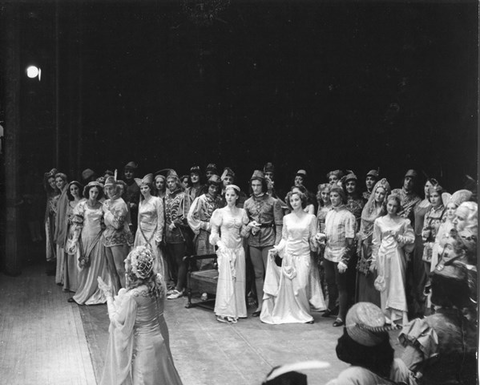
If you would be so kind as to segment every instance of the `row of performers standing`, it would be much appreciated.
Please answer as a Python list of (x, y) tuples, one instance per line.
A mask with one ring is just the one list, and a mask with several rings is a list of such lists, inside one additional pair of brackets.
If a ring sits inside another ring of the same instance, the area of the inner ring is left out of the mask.
[[(88, 183), (81, 194), (82, 186), (77, 182), (67, 183), (65, 175), (54, 170), (46, 175), (47, 184), (56, 186), (63, 193), (49, 197), (46, 227), (54, 235), (55, 251), (52, 243), (47, 243), (47, 259), (57, 254), (56, 282), (76, 293), (71, 300), (81, 304), (101, 303), (105, 301), (96, 284), (96, 277), (100, 276), (117, 290), (124, 285), (124, 261), (131, 245), (146, 245), (156, 254), (156, 269), (174, 282), (167, 298), (174, 299), (183, 297), (187, 270), (183, 257), (189, 254), (211, 254), (217, 249), (220, 276), (215, 311), (219, 322), (233, 322), (247, 316), (244, 292), (256, 292), (257, 309), (251, 314), (268, 323), (313, 322), (309, 309), (326, 310), (323, 316), (335, 316), (334, 327), (343, 325), (349, 304), (356, 300), (377, 303), (393, 321), (406, 322), (408, 306), (421, 308), (425, 301), (426, 269), (427, 259), (412, 258), (413, 268), (408, 278), (413, 289), (412, 301), (407, 304), (407, 254), (415, 249), (419, 233), (421, 254), (432, 255), (424, 249), (434, 249), (436, 230), (444, 218), (437, 216), (438, 202), (428, 204), (425, 213), (437, 220), (429, 220), (426, 229), (416, 217), (423, 207), (420, 198), (411, 192), (417, 175), (412, 169), (406, 173), (403, 186), (391, 195), (389, 183), (384, 179), (377, 182), (366, 204), (364, 199), (349, 193), (358, 180), (353, 173), (341, 179), (345, 189), (337, 184), (338, 171), (329, 172), (329, 183), (319, 185), (319, 206), (317, 217), (308, 213), (308, 196), (303, 189), (295, 188), (286, 196), (286, 204), (268, 193), (268, 180), (261, 171), (255, 171), (250, 181), (252, 196), (248, 199), (235, 184), (221, 192), (222, 180), (218, 175), (211, 175), (206, 189), (191, 194), (185, 191), (179, 177), (172, 169), (166, 177), (149, 175), (135, 181), (141, 196), (138, 206), (138, 227), (134, 236), (129, 226), (132, 210), (136, 205), (131, 198), (121, 199), (131, 186), (108, 176), (104, 185), (96, 181)], [(429, 181), (427, 196), (440, 195), (439, 185)], [(320, 284), (319, 272), (324, 274), (324, 291), (328, 292), (328, 309), (325, 304)], [(152, 195), (161, 180), (168, 188), (166, 194), (159, 189), (156, 196)], [(209, 261), (203, 261), (197, 268), (209, 268)], [(415, 213), (415, 232), (411, 225)], [(108, 199), (102, 201), (104, 189)], [(429, 242), (423, 242), (428, 231)]]

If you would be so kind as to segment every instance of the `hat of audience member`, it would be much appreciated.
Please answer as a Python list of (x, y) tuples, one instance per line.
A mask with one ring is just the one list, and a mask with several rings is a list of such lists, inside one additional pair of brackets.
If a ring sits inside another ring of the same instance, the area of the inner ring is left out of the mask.
[(102, 198), (104, 193), (103, 190), (103, 184), (97, 181), (90, 181), (83, 189), (83, 196), (88, 199), (89, 197), (89, 192), (92, 187), (97, 187), (99, 191), (99, 193), (97, 197), (97, 199), (101, 199)]
[(254, 170), (254, 171), (251, 178), (250, 177), (250, 182), (254, 180), (259, 180), (263, 182), (265, 179), (264, 173), (262, 171), (258, 170)]
[(153, 182), (153, 175), (154, 174), (150, 173), (146, 175), (141, 179), (139, 178), (134, 178), (135, 181), (138, 186), (149, 184), (151, 185)]
[(90, 178), (94, 177), (95, 173), (94, 171), (88, 168), (84, 170), (83, 170), (81, 174), (83, 180), (86, 180)]
[(417, 178), (418, 174), (415, 170), (411, 169), (407, 171), (404, 177), (404, 178), (408, 177), (415, 178), (413, 179)]
[(190, 169), (190, 174), (194, 173), (200, 175), (201, 173), (200, 167), (198, 166), (192, 166)]
[(274, 166), (271, 162), (267, 162), (264, 166), (263, 168), (263, 172), (265, 173), (270, 172), (270, 173), (274, 173)]
[(220, 185), (222, 181), (221, 181), (220, 177), (216, 174), (213, 174), (208, 180), (208, 184)]
[(233, 178), (235, 178), (235, 174), (233, 170), (231, 168), (227, 167), (225, 167), (223, 172), (221, 176), (221, 178), (222, 182), (225, 178), (225, 177), (229, 176)]
[(377, 180), (379, 177), (379, 170), (375, 170), (373, 169), (369, 171), (366, 175), (367, 177), (369, 176), (375, 178)]
[(300, 362), (290, 363), (274, 367), (268, 374), (266, 378), (262, 383), (262, 385), (307, 385), (307, 375), (301, 372), (302, 371), (318, 369), (325, 369), (330, 367), (329, 363), (321, 361), (302, 361)]
[(339, 181), (343, 176), (343, 172), (340, 170), (335, 170), (328, 172), (326, 176), (328, 180), (332, 175), (336, 176)]
[(297, 171), (295, 175), (296, 176), (300, 176), (304, 178), (304, 180), (307, 176), (307, 172), (303, 169), (301, 169)]
[(131, 161), (127, 163), (124, 168), (126, 170), (136, 170), (138, 168), (138, 164), (133, 161)]
[(386, 320), (385, 316), (380, 308), (374, 304), (369, 302), (359, 302), (351, 307), (348, 312), (346, 317), (345, 328), (349, 337), (353, 339), (356, 342), (364, 346), (370, 347), (378, 345), (389, 338), (388, 331), (396, 329), (397, 325), (391, 326), (386, 325)]
[(104, 187), (113, 186), (117, 185), (116, 184), (116, 181), (114, 177), (112, 176), (107, 176), (109, 177), (105, 178)]
[(337, 193), (341, 196), (343, 204), (347, 202), (347, 198), (345, 190), (340, 186), (338, 185), (333, 185), (330, 191), (330, 193), (336, 192)]
[(217, 171), (217, 166), (213, 163), (209, 163), (206, 168), (206, 171), (213, 171), (215, 174)]

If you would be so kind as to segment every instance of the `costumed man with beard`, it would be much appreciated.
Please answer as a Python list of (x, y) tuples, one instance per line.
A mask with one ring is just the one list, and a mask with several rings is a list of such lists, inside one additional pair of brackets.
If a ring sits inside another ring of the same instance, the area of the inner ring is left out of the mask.
[(138, 213), (138, 207), (140, 196), (140, 189), (134, 179), (136, 170), (138, 168), (138, 164), (132, 161), (130, 161), (125, 165), (124, 170), (124, 181), (126, 184), (126, 189), (124, 193), (123, 197), (128, 206), (130, 218), (130, 222), (129, 224), (131, 233), (135, 234), (137, 229)]

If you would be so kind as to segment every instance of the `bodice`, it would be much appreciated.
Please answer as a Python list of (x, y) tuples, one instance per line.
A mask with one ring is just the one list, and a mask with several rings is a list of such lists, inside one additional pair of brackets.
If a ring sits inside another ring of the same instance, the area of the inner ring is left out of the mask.
[(310, 239), (316, 234), (316, 218), (314, 215), (308, 214), (300, 220), (293, 214), (287, 214), (284, 219), (283, 235), (282, 236), (286, 241), (286, 251), (289, 255), (296, 256), (301, 256), (310, 255)]
[(156, 228), (158, 219), (161, 202), (160, 198), (151, 196), (148, 200), (144, 200), (140, 202), (139, 207), (139, 224), (143, 229), (152, 230)]
[(102, 223), (103, 213), (101, 204), (97, 204), (97, 207), (91, 207), (86, 203), (82, 203), (83, 207), (83, 224), (82, 235), (87, 236), (93, 236), (99, 234), (102, 230)]
[(137, 305), (137, 308), (135, 324), (135, 331), (139, 334), (147, 334), (158, 331), (159, 327), (159, 317), (163, 316), (164, 308), (164, 298), (157, 298), (149, 296), (146, 289), (139, 289), (141, 290), (134, 289), (131, 294)]

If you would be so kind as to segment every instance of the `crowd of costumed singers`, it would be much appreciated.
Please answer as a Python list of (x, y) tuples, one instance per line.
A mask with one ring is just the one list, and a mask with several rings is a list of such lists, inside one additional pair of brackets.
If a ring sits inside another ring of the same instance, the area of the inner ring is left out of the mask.
[[(476, 239), (477, 220), (476, 181), (451, 194), (446, 192), (435, 178), (426, 178), (423, 198), (415, 193), (419, 178), (415, 170), (407, 170), (399, 188), (392, 189), (389, 181), (374, 169), (365, 175), (365, 188), (362, 192), (360, 179), (351, 171), (331, 170), (315, 195), (305, 187), (307, 176), (306, 170), (298, 170), (286, 195), (275, 187), (275, 167), (269, 162), (260, 170), (255, 170), (248, 182), (250, 197), (236, 183), (234, 171), (227, 166), (221, 174), (214, 164), (209, 164), (203, 174), (198, 166), (191, 167), (189, 174), (181, 177), (171, 168), (136, 179), (137, 163), (131, 162), (124, 166), (122, 180), (114, 172), (106, 171), (100, 178), (89, 168), (82, 172), (82, 181), (69, 181), (65, 174), (53, 169), (45, 174), (44, 183), (48, 195), (45, 219), (47, 274), (54, 275), (56, 283), (72, 294), (69, 302), (85, 305), (108, 303), (112, 334), (115, 327), (123, 326), (134, 307), (137, 320), (142, 314), (148, 321), (149, 307), (163, 313), (163, 299), (174, 300), (185, 296), (187, 269), (218, 269), (218, 278), (214, 312), (217, 322), (235, 323), (249, 315), (267, 324), (300, 323), (310, 324), (314, 322), (313, 312), (322, 312), (322, 317), (333, 317), (333, 327), (345, 326), (345, 335), (351, 337), (348, 313), (352, 305), (369, 303), (375, 307), (375, 320), (393, 329), (403, 327), (400, 339), (406, 348), (408, 367), (416, 374), (440, 367), (438, 357), (446, 346), (455, 347), (447, 351), (463, 351), (461, 366), (451, 356), (450, 367), (454, 373), (469, 362), (465, 357), (469, 350), (468, 328), (476, 326)], [(218, 258), (197, 260), (196, 266), (187, 266), (183, 257), (190, 255), (214, 255)], [(166, 330), (161, 339), (162, 356), (171, 358)], [(138, 303), (137, 292), (141, 288), (151, 300), (148, 304)], [(446, 339), (441, 336), (449, 327), (459, 327), (458, 334), (450, 333)], [(120, 321), (118, 309), (128, 303), (128, 310)], [(167, 371), (172, 379), (177, 377), (174, 367)], [(134, 297), (134, 302), (124, 300), (125, 292)], [(357, 357), (347, 362), (357, 365)], [(128, 373), (133, 373), (127, 359)], [(139, 259), (146, 260), (138, 267)]]

